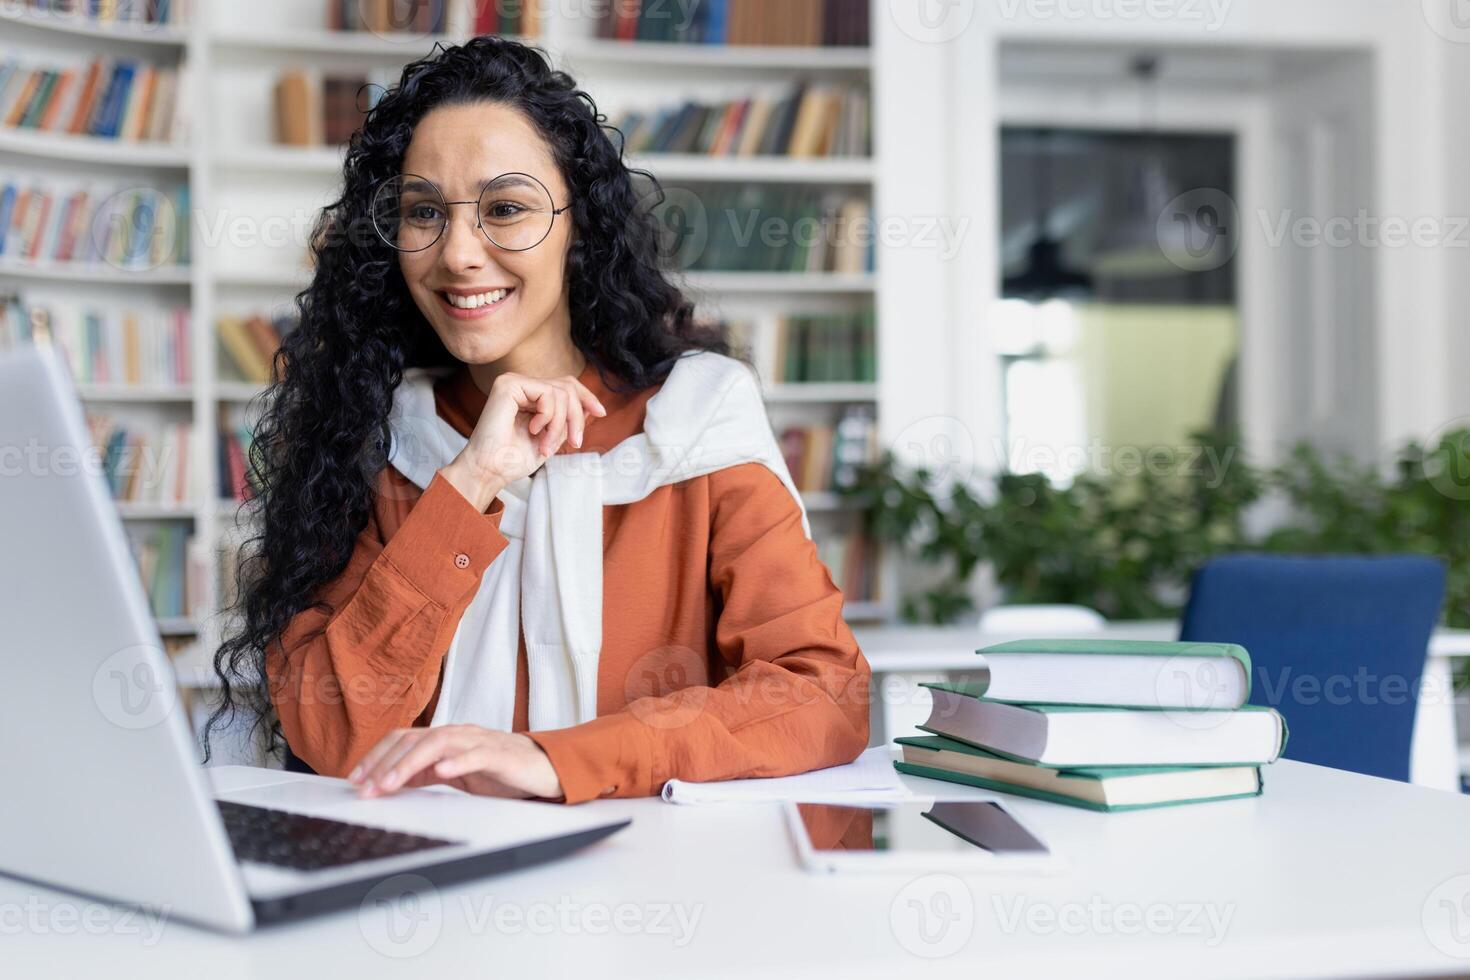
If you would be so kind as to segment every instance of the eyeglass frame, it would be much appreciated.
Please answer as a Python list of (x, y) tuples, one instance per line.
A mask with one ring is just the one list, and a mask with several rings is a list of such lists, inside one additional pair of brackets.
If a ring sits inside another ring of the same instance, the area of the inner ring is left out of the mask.
[[(447, 213), (435, 240), (418, 249), (403, 249), (387, 239), (379, 227), (375, 217), (377, 197), (389, 182), (411, 176), (418, 178), (433, 188), (446, 208), (456, 205), (476, 204), (476, 226), (486, 240), (500, 250), (517, 253), (528, 251), (543, 243), (555, 227), (555, 218), (571, 208), (573, 201), (558, 209), (549, 189), (540, 179), (531, 174), (518, 171), (508, 171), (485, 182), (476, 200), (447, 201), (442, 191), (435, 182), (419, 174), (399, 174), (382, 178), (374, 188), (370, 200), (370, 211), (374, 230), (380, 240), (396, 251), (406, 254), (416, 254), (432, 248), (442, 239), (451, 219)], [(552, 218), (543, 237), (535, 243), (520, 249), (510, 249), (495, 242), (483, 225), (479, 206), (486, 191), (501, 179), (514, 174), (531, 179), (542, 188), (553, 207), (551, 211)]]

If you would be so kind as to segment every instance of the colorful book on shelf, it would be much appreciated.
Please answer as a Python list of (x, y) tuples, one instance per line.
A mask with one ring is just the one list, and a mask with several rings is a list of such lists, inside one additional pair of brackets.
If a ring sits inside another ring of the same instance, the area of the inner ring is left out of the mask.
[(870, 111), (868, 94), (864, 86), (845, 84), (819, 84), (800, 81), (785, 96), (778, 99), (760, 96), (715, 103), (688, 101), (679, 106), (647, 111), (629, 110), (613, 123), (625, 136), (626, 153), (670, 153), (736, 157), (762, 155), (803, 158), (866, 157), (871, 153), (866, 118)]
[(130, 531), (129, 537), (137, 567), (154, 616), (159, 619), (190, 617), (196, 605), (197, 593), (190, 585), (191, 573), (190, 553), (195, 547), (194, 536), (183, 521), (163, 521), (143, 532)]
[(188, 187), (182, 184), (159, 188), (86, 182), (81, 186), (68, 186), (43, 177), (30, 177), (24, 185), (15, 178), (0, 178), (0, 256), (31, 261), (109, 265), (120, 270), (188, 265), (190, 255)]
[[(540, 33), (541, 0), (471, 0), (474, 12), (473, 31), (475, 35), (492, 34), (516, 35), (536, 38)], [(623, 4), (626, 0), (620, 0), (615, 6)]]
[(959, 682), (925, 683), (933, 695), (932, 713), (920, 729), (964, 742), (1012, 759), (1060, 767), (1255, 765), (1272, 763), (1284, 748), (1288, 734), (1284, 718), (1273, 708), (1248, 704), (1234, 710), (1143, 710), (1126, 707), (1040, 703), (1018, 704), (986, 700), (983, 686)]
[(281, 145), (302, 147), (339, 146), (347, 143), (361, 125), (366, 111), (375, 103), (377, 96), (394, 82), (387, 71), (360, 73), (325, 73), (314, 70), (295, 69), (279, 74), (274, 89), (275, 141)]
[(1180, 766), (1089, 768), (1058, 768), (1017, 761), (959, 741), (938, 736), (896, 738), (902, 749), (902, 759), (894, 767), (905, 773), (1106, 812), (1123, 811), (1259, 796), (1262, 791), (1262, 778), (1259, 766), (1184, 767)]
[(699, 44), (820, 46), (827, 45), (867, 45), (869, 40), (869, 0), (686, 0), (677, 7), (654, 0), (621, 0), (604, 6), (598, 25), (598, 36), (614, 40)]
[(217, 317), (216, 332), (229, 367), (244, 381), (260, 384), (269, 383), (272, 379), (271, 369), (274, 356), (281, 345), (282, 333), (288, 322), (286, 316), (273, 321), (261, 314), (252, 314), (244, 317), (229, 315)]
[(859, 529), (838, 530), (833, 528), (818, 535), (816, 541), (819, 559), (826, 566), (834, 581), (848, 602), (875, 602), (881, 599), (878, 576), (880, 561), (879, 549), (876, 543)]
[(0, 317), (14, 317), (14, 343), (34, 343), (36, 329), (44, 330), (49, 340), (60, 350), (73, 379), (80, 384), (125, 385), (158, 384), (187, 384), (192, 376), (189, 308), (135, 308), (101, 307), (52, 299), (42, 303), (27, 304), (18, 299), (14, 307), (0, 312)]
[(986, 678), (967, 685), (967, 693), (982, 695), (986, 700), (1023, 704), (1041, 702), (1119, 707), (1233, 710), (1245, 704), (1251, 692), (1251, 659), (1245, 648), (1236, 644), (1063, 638), (1015, 640), (978, 649), (977, 668), (985, 669)]
[(246, 501), (254, 498), (256, 489), (251, 479), (249, 463), (249, 456), (253, 435), (249, 427), (243, 424), (233, 424), (222, 417), (219, 441), (219, 482), (229, 500)]
[[(401, 0), (326, 0), (327, 29), (343, 31), (367, 31), (386, 36), (394, 33), (425, 34), (443, 34), (447, 29), (447, 14), (451, 0), (425, 0), (421, 2), (405, 3)], [(492, 5), (503, 0), (470, 0)]]
[(129, 503), (184, 504), (188, 503), (191, 471), (191, 425), (187, 423), (168, 423), (149, 428), (141, 428), (124, 422), (108, 412), (87, 412), (86, 417), (93, 443), (101, 457), (103, 477), (116, 501)]
[(27, 7), (32, 10), (45, 12), (55, 16), (64, 16), (100, 24), (139, 25), (179, 25), (186, 19), (188, 0), (25, 0), (24, 4), (17, 1), (11, 5)]
[[(780, 273), (864, 272), (873, 270), (873, 237), (869, 232), (870, 203), (865, 196), (846, 190), (754, 183), (704, 185), (688, 191), (698, 197), (710, 219), (706, 224), (707, 236), (693, 254), (679, 254), (694, 241), (676, 243), (675, 254), (687, 271), (714, 271)], [(758, 232), (769, 227), (788, 229), (784, 234), (764, 241)], [(677, 207), (680, 198), (671, 198), (660, 207)]]

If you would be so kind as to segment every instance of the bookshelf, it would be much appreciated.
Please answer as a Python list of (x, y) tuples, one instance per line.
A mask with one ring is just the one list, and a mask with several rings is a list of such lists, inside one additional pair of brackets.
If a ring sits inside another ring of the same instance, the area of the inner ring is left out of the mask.
[[(78, 387), (87, 408), (160, 424), (191, 421), (192, 480), (187, 504), (123, 502), (119, 511), (129, 526), (185, 525), (196, 542), (195, 558), (208, 564), (205, 593), (187, 615), (159, 620), (165, 635), (198, 641), (176, 658), (184, 687), (208, 687), (213, 681), (206, 663), (219, 634), (220, 578), (212, 557), (250, 512), (223, 496), (216, 463), (221, 437), (217, 420), (250, 412), (264, 387), (222, 373), (214, 329), (219, 317), (289, 311), (292, 295), (307, 283), (304, 234), (288, 225), (284, 242), (235, 243), (230, 230), (209, 227), (209, 216), (311, 216), (329, 199), (340, 174), (341, 151), (334, 147), (283, 147), (273, 142), (272, 88), (279, 73), (297, 67), (395, 77), (402, 64), (471, 35), (473, 2), (451, 3), (445, 34), (390, 36), (327, 30), (324, 0), (259, 0), (250, 4), (193, 0), (186, 24), (148, 27), (107, 26), (11, 4), (0, 7), (8, 39), (0, 57), (23, 50), (25, 63), (74, 62), (100, 56), (145, 59), (168, 66), (188, 66), (188, 138), (180, 143), (148, 144), (0, 128), (0, 173), (62, 174), (82, 180), (123, 173), (141, 185), (185, 184), (192, 202), (191, 265), (137, 271), (0, 258), (0, 293), (18, 292), (29, 302), (44, 304), (56, 297), (189, 308), (191, 380), (186, 383), (87, 383)], [(727, 46), (599, 39), (595, 19), (570, 13), (565, 5), (545, 4), (536, 42), (592, 93), (611, 122), (627, 107), (654, 108), (673, 99), (730, 100), (751, 92), (778, 93), (800, 78), (871, 87), (874, 62), (869, 48), (755, 44)], [(813, 316), (874, 306), (880, 282), (875, 272), (736, 272), (711, 270), (682, 272), (677, 277), (706, 315), (763, 321), (776, 313)], [(654, 173), (669, 187), (771, 186), (813, 193), (835, 190), (876, 200), (884, 176), (873, 156), (795, 158), (773, 155), (715, 157), (675, 153), (630, 154), (629, 165)], [(842, 408), (857, 405), (881, 413), (880, 386), (874, 382), (795, 383), (763, 380), (775, 428), (834, 422)], [(818, 540), (851, 525), (858, 515), (833, 491), (815, 490), (803, 494)], [(853, 622), (888, 619), (894, 610), (888, 601), (852, 597), (844, 611)], [(895, 594), (887, 561), (880, 568), (879, 595)]]

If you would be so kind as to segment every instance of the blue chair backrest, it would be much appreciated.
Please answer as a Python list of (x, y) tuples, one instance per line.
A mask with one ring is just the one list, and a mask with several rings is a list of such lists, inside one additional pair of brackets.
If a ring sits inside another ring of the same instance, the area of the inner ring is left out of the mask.
[(1290, 731), (1285, 757), (1337, 768), (1406, 781), (1418, 694), (1430, 637), (1440, 616), (1445, 592), (1445, 568), (1440, 560), (1418, 556), (1366, 557), (1301, 557), (1234, 555), (1210, 560), (1196, 573), (1181, 627), (1181, 640), (1239, 643), (1249, 651), (1253, 666), (1251, 703), (1273, 706), (1284, 715)]

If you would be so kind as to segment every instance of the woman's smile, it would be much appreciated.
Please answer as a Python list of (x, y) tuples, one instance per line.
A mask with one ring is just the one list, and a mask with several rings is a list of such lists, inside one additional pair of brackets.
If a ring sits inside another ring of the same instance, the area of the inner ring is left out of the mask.
[(435, 291), (441, 309), (448, 315), (457, 319), (470, 320), (491, 316), (505, 308), (517, 293), (514, 287), (504, 287), (496, 289), (463, 289), (459, 288)]

